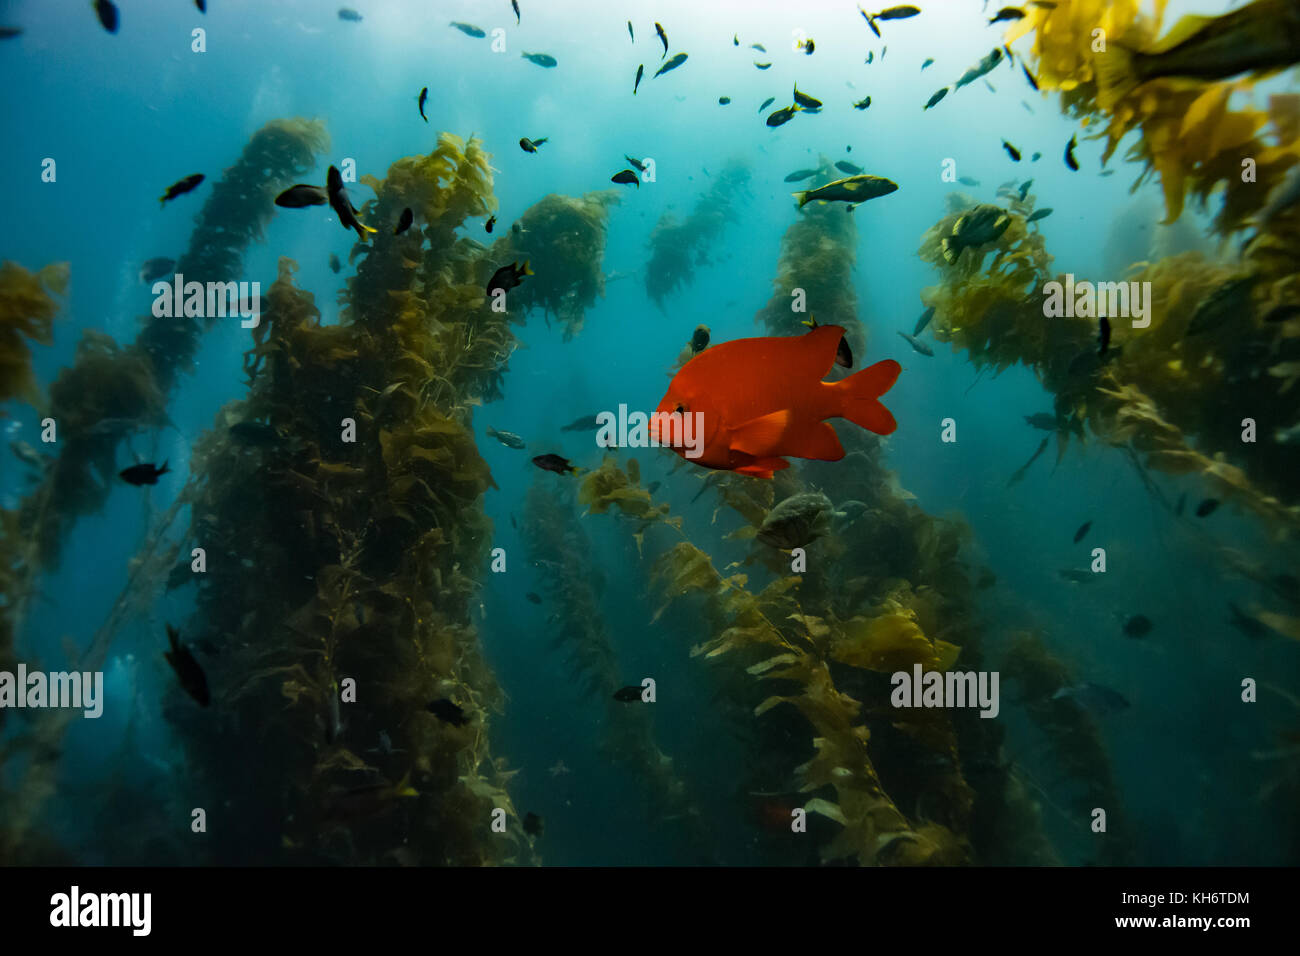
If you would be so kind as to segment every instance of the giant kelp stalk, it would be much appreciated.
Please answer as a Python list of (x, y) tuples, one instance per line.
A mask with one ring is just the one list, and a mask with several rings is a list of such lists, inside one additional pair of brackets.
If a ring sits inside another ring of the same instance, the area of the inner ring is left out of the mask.
[(729, 222), (733, 221), (735, 205), (750, 194), (749, 187), (750, 171), (748, 165), (738, 160), (731, 160), (698, 200), (685, 220), (680, 220), (670, 211), (663, 214), (648, 240), (651, 256), (646, 268), (645, 284), (647, 295), (662, 308), (665, 299), (694, 281), (695, 267), (707, 261), (707, 249), (718, 239)]
[[(1009, 44), (1032, 32), (1033, 69), (1041, 90), (1058, 92), (1063, 114), (1091, 123), (1107, 146), (1102, 161), (1108, 160), (1128, 134), (1136, 132), (1126, 158), (1143, 165), (1142, 179), (1158, 174), (1164, 194), (1168, 222), (1179, 218), (1188, 194), (1202, 204), (1222, 190), (1222, 201), (1213, 224), (1224, 236), (1249, 224), (1250, 217), (1264, 209), (1270, 194), (1300, 160), (1300, 94), (1270, 96), (1267, 112), (1251, 106), (1229, 109), (1234, 93), (1249, 93), (1256, 76), (1214, 83), (1188, 83), (1185, 77), (1169, 76), (1136, 85), (1125, 81), (1124, 50), (1148, 50), (1160, 35), (1165, 1), (1157, 0), (1152, 16), (1142, 13), (1140, 0), (1063, 0), (1046, 8), (1026, 8), (1026, 16), (1010, 26), (1004, 39)], [(1253, 160), (1253, 176), (1243, 175), (1243, 157)], [(1251, 44), (1251, 39), (1223, 38), (1227, 44)], [(1097, 51), (1098, 29), (1105, 47)]]
[(511, 230), (491, 245), (489, 276), (496, 267), (527, 261), (534, 274), (507, 295), (507, 308), (522, 321), (524, 314), (536, 308), (541, 308), (548, 326), (553, 316), (564, 326), (564, 339), (568, 341), (581, 330), (586, 312), (605, 291), (605, 279), (602, 268), (610, 206), (620, 201), (617, 192), (605, 190), (587, 193), (581, 198), (550, 194), (529, 208)]
[[(854, 355), (865, 355), (866, 331), (858, 316), (858, 304), (851, 277), (856, 261), (857, 233), (854, 215), (841, 203), (812, 202), (799, 211), (796, 220), (787, 230), (783, 238), (773, 294), (766, 306), (756, 314), (755, 321), (765, 326), (769, 335), (793, 335), (807, 330), (803, 324), (812, 314), (821, 325), (842, 325)], [(823, 157), (821, 172), (810, 185), (831, 177), (829, 162)], [(796, 290), (802, 290), (806, 312), (795, 312)]]
[[(86, 330), (72, 366), (63, 370), (50, 389), (49, 413), (59, 425), (58, 457), (50, 464), (41, 487), (22, 502), (21, 528), (37, 547), (33, 567), (47, 568), (56, 562), (62, 542), (80, 516), (100, 510), (118, 473), (117, 446), (134, 430), (164, 425), (166, 399), (181, 372), (191, 371), (205, 320), (186, 316), (162, 318), (149, 315), (134, 344), (123, 347), (102, 332)], [(295, 119), (272, 121), (255, 133), (236, 163), (224, 173), (201, 210), (188, 247), (175, 268), (189, 281), (238, 281), (243, 254), (249, 243), (259, 238), (274, 212), (274, 195), (310, 169), (328, 141), (321, 123)]]
[[(215, 701), (210, 714), (181, 699), (172, 716), (192, 757), (196, 787), (223, 816), (241, 820), (240, 836), (211, 846), (210, 858), (221, 861), (314, 861), (476, 864), (526, 858), (532, 853), (504, 786), (510, 772), (489, 754), (489, 712), (501, 702), (468, 615), (489, 553), (490, 525), (482, 510), (482, 493), (493, 483), (468, 428), (470, 411), (492, 387), (509, 338), (506, 315), (490, 312), (483, 288), (486, 263), (470, 244), (448, 242), (454, 228), (493, 206), (488, 155), (478, 143), (443, 134), (431, 155), (395, 162), (361, 217), (380, 222), (386, 212), (410, 206), (423, 221), (414, 235), (380, 237), (365, 246), (338, 325), (322, 326), (311, 295), (293, 285), (293, 266), (285, 259), (246, 365), (251, 382), (248, 399), (223, 411), (214, 430), (195, 443), (195, 467), (204, 480), (193, 510), (192, 544), (208, 549), (208, 571), (197, 577), (199, 611), (187, 628), (187, 640), (218, 650), (209, 667)], [(494, 807), (512, 819), (506, 833), (490, 831)], [(277, 767), (274, 775), (247, 774), (248, 764)]]
[[(552, 646), (568, 651), (567, 661), (586, 692), (605, 704), (603, 749), (612, 761), (626, 767), (639, 778), (656, 818), (683, 820), (691, 845), (701, 849), (710, 842), (685, 784), (674, 771), (673, 760), (655, 744), (651, 706), (618, 701), (613, 696), (621, 686), (640, 683), (640, 676), (622, 674), (604, 622), (597, 585), (599, 575), (592, 558), (591, 541), (582, 528), (573, 491), (556, 489), (554, 478), (539, 472), (526, 497), (522, 530), (529, 562), (543, 582), (553, 610), (547, 624), (553, 633)], [(639, 470), (633, 458), (627, 468), (639, 480)]]

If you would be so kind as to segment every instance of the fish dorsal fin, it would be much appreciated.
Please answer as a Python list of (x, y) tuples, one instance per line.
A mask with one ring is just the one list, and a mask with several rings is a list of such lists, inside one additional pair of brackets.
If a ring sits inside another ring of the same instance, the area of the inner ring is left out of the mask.
[(782, 409), (741, 424), (732, 430), (730, 446), (731, 450), (759, 457), (768, 456), (780, 446), (791, 421), (791, 412), (787, 409)]

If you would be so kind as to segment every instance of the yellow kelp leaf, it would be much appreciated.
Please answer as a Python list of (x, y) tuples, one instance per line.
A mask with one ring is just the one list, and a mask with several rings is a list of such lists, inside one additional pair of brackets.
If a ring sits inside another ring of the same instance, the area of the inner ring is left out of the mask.
[(1184, 474), (1202, 471), (1207, 461), (1203, 456), (1193, 451), (1179, 450), (1158, 450), (1148, 455), (1147, 462), (1148, 467), (1170, 474)]
[(756, 537), (758, 529), (751, 525), (746, 525), (724, 536), (724, 540), (750, 540)]
[(789, 653), (784, 653), (767, 659), (751, 666), (746, 669), (746, 673), (753, 675), (759, 675), (764, 674), (780, 664), (796, 663), (799, 659), (795, 654)]
[(804, 805), (805, 811), (818, 814), (827, 817), (844, 826), (848, 826), (848, 821), (840, 807), (836, 804), (822, 798), (814, 798)]
[(944, 671), (950, 670), (955, 664), (962, 649), (958, 646), (942, 640), (935, 640), (934, 645), (939, 658), (938, 669)]
[(791, 614), (787, 617), (802, 624), (813, 639), (824, 637), (829, 634), (831, 629), (822, 618), (814, 616), (801, 614)]
[(917, 662), (929, 671), (938, 668), (939, 659), (933, 647), (911, 615), (907, 613), (889, 613), (864, 621), (854, 621), (846, 625), (844, 638), (835, 642), (831, 653), (835, 659), (852, 666), (886, 672), (909, 669)]
[(1185, 138), (1193, 134), (1204, 135), (1199, 127), (1205, 127), (1205, 133), (1212, 134), (1213, 124), (1221, 119), (1227, 105), (1230, 88), (1222, 85), (1211, 85), (1203, 94), (1196, 98), (1183, 116), (1179, 137)]
[(1300, 641), (1300, 618), (1290, 617), (1272, 612), (1259, 610), (1254, 612), (1254, 616), (1262, 623), (1278, 633)]
[(760, 716), (781, 703), (790, 702), (791, 698), (784, 696), (773, 696), (766, 699), (754, 708), (754, 716)]

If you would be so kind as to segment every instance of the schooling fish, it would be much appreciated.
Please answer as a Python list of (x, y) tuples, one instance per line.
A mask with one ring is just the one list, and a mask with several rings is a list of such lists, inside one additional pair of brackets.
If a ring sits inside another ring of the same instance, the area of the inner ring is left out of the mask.
[(356, 22), (362, 22), (363, 16), (354, 9), (344, 7), (338, 10), (338, 18), (345, 21)]
[(754, 43), (750, 45), (752, 49), (759, 50), (757, 51), (767, 53), (766, 49), (763, 44), (759, 43)]
[(281, 192), (274, 200), (275, 205), (285, 208), (302, 208), (310, 206), (324, 205), (329, 202), (328, 192), (324, 188), (307, 184), (297, 184)]
[(1064, 154), (1064, 161), (1068, 168), (1073, 171), (1078, 171), (1079, 167), (1078, 163), (1074, 155), (1074, 151), (1077, 145), (1077, 139), (1076, 135), (1072, 135), (1071, 139), (1066, 146)]
[(761, 113), (775, 101), (775, 97), (768, 97), (760, 106), (758, 112)]
[(0, 40), (7, 39), (11, 39), (22, 35), (23, 31), (21, 27), (0, 27)]
[(93, 4), (96, 14), (103, 28), (110, 33), (116, 33), (119, 25), (119, 16), (117, 8), (110, 0), (96, 0)]
[(731, 102), (731, 98), (727, 96), (721, 96), (718, 101), (719, 105), (729, 105)]
[(522, 827), (525, 833), (531, 836), (538, 836), (542, 835), (544, 827), (543, 820), (540, 816), (533, 812), (528, 812), (525, 816), (522, 822)]
[(926, 356), (933, 357), (934, 352), (927, 344), (920, 340), (915, 336), (899, 330), (898, 334), (906, 340), (916, 352)]
[(632, 23), (629, 19), (627, 22), (627, 26), (631, 42), (635, 42), (633, 27)]
[(871, 104), (872, 97), (867, 96), (863, 99), (852, 104), (854, 108), (860, 110), (866, 110)]
[(142, 463), (131, 466), (119, 472), (119, 477), (127, 483), (135, 486), (156, 485), (160, 476), (169, 472), (168, 464), (165, 460), (160, 468), (151, 463)]
[(689, 346), (693, 355), (697, 355), (709, 346), (710, 338), (710, 329), (706, 326), (702, 324), (697, 326), (692, 335)]
[(1092, 525), (1092, 521), (1090, 520), (1081, 525), (1077, 530), (1073, 538), (1073, 543), (1080, 543), (1089, 531)]
[(652, 78), (655, 78), (680, 66), (687, 60), (688, 55), (684, 53), (678, 53), (665, 63), (659, 69)]
[(611, 177), (611, 182), (619, 184), (634, 184), (639, 188), (639, 179), (636, 172), (630, 169), (625, 169), (618, 172)]
[(413, 223), (413, 210), (409, 207), (405, 207), (400, 215), (398, 223), (394, 230), (394, 235), (400, 235), (409, 229)]
[(488, 297), (492, 297), (497, 289), (508, 291), (521, 285), (523, 277), (535, 275), (529, 267), (529, 263), (526, 259), (521, 265), (517, 262), (498, 268), (489, 280), (485, 288)]
[(936, 105), (946, 96), (949, 91), (950, 90), (946, 87), (939, 90), (932, 95), (923, 108), (923, 111), (930, 109)]
[(567, 459), (555, 454), (545, 454), (533, 457), (532, 462), (539, 468), (559, 474), (568, 474), (577, 475), (583, 470), (574, 465)]
[(625, 154), (625, 160), (639, 172), (643, 173), (646, 172), (647, 168), (644, 162)]
[(517, 25), (521, 24), (520, 11), (518, 0), (511, 0), (511, 6), (516, 16), (517, 20)]
[(664, 48), (661, 60), (667, 55), (668, 49), (668, 39), (664, 30), (660, 23), (655, 22), (655, 31), (662, 43)]
[(506, 431), (499, 431), (490, 426), (485, 429), (486, 436), (494, 438), (507, 447), (515, 449), (523, 449), (525, 446), (525, 440), (517, 434)]
[(811, 201), (842, 201), (856, 204), (892, 193), (898, 189), (897, 184), (886, 178), (863, 174), (837, 180), (817, 188), (792, 194), (798, 200), (800, 209)]
[(863, 173), (863, 168), (844, 160), (841, 160), (834, 163), (836, 168), (845, 173), (851, 175), (858, 175)]
[(701, 466), (765, 478), (788, 466), (785, 456), (831, 461), (843, 459), (845, 452), (827, 419), (841, 417), (878, 434), (891, 434), (897, 427), (894, 417), (878, 399), (893, 386), (902, 368), (895, 360), (883, 360), (836, 383), (821, 382), (835, 361), (844, 328), (827, 324), (800, 336), (747, 338), (714, 345), (689, 361), (674, 377), (650, 425), (658, 440), (685, 457), (688, 450), (680, 440), (682, 436), (661, 433), (668, 415), (702, 413), (705, 430), (699, 457), (687, 459)]
[(1022, 60), (1021, 65), (1024, 76), (1031, 86), (1033, 90), (1038, 91), (1039, 87), (1038, 83)]
[(1016, 21), (1025, 18), (1024, 11), (1014, 7), (1004, 7), (992, 18), (988, 21), (989, 25), (1004, 21)]
[(794, 102), (807, 110), (817, 110), (822, 108), (823, 104), (819, 99), (798, 91), (796, 83), (794, 89), (793, 96)]
[(338, 254), (331, 253), (328, 264), (333, 273), (338, 274), (341, 270), (341, 263), (337, 255)]
[(1207, 498), (1198, 504), (1195, 513), (1197, 517), (1207, 517), (1215, 511), (1219, 506), (1220, 502), (1214, 498)]
[(419, 94), (417, 103), (419, 112), (423, 120), (427, 123), (428, 121), (424, 111), (424, 107), (428, 96), (428, 86), (422, 88)]
[(818, 169), (802, 169), (788, 174), (783, 180), (788, 183), (793, 182), (799, 182), (810, 178), (818, 174)]
[(869, 27), (877, 37), (881, 37), (881, 33), (876, 25), (875, 21), (880, 20), (906, 19), (918, 15), (921, 11), (917, 7), (909, 5), (901, 5), (888, 8), (878, 13), (868, 14), (859, 6), (859, 11), (867, 21)]
[(601, 423), (598, 415), (593, 414), (581, 417), (570, 423), (562, 427), (560, 431), (590, 431), (595, 430), (601, 427)]
[(535, 54), (524, 52), (520, 55), (534, 64), (547, 68), (554, 68), (558, 62), (555, 58), (547, 54)]
[(805, 40), (800, 42), (796, 45), (796, 49), (802, 49), (805, 55), (813, 55), (815, 48), (815, 42), (811, 37)]
[(961, 176), (957, 181), (962, 184), (972, 187), (976, 187), (980, 185), (980, 181), (968, 176)]
[(1105, 54), (1096, 57), (1099, 105), (1108, 110), (1143, 83), (1163, 77), (1204, 81), (1222, 80), (1245, 72), (1263, 72), (1284, 68), (1300, 61), (1300, 8), (1294, 0), (1259, 0), (1219, 16), (1184, 16), (1165, 37), (1144, 50), (1135, 50), (1118, 43), (1108, 43)]
[(527, 592), (524, 597), (532, 603), (539, 605), (542, 603), (542, 598), (534, 592)]
[(644, 74), (644, 66), (642, 64), (638, 66), (634, 82), (634, 95), (636, 95), (637, 90)]
[(1126, 619), (1123, 625), (1123, 630), (1126, 636), (1137, 639), (1145, 636), (1150, 633), (1154, 626), (1151, 620), (1144, 615), (1140, 614), (1130, 616)]
[(327, 193), (330, 206), (338, 216), (341, 225), (346, 229), (355, 229), (359, 237), (364, 240), (367, 233), (376, 233), (376, 230), (361, 223), (357, 217), (358, 210), (353, 206), (338, 169), (331, 164), (327, 173)]
[(918, 319), (912, 334), (918, 337), (931, 322), (936, 311), (936, 307), (930, 306), (924, 310)]
[(955, 84), (955, 88), (959, 89), (986, 75), (999, 65), (1004, 55), (1000, 48), (995, 47), (975, 65), (969, 68)]
[(1029, 216), (1026, 219), (1026, 223), (1039, 221), (1050, 215), (1054, 211), (1052, 207), (1044, 207), (1044, 208), (1036, 210)]
[(176, 674), (183, 690), (204, 708), (210, 705), (210, 696), (206, 676), (201, 666), (188, 648), (179, 642), (179, 632), (168, 623), (166, 627), (170, 650), (164, 652), (165, 658)]
[(469, 36), (475, 38), (482, 38), (486, 36), (485, 31), (474, 25), (461, 22), (452, 21), (449, 25)]
[(1033, 179), (1029, 179), (1019, 187), (1019, 198), (1023, 203), (1033, 182)]
[(171, 185), (160, 198), (160, 207), (168, 201), (190, 192), (199, 186), (205, 179), (204, 175), (196, 173), (186, 177)]
[(622, 702), (643, 702), (643, 687), (639, 685), (629, 685), (618, 690), (612, 695), (613, 699)]
[(490, 234), (493, 232), (496, 221), (496, 216), (492, 215), (485, 223), (485, 229), (486, 233)]
[(928, 67), (934, 64), (935, 60), (932, 58), (927, 58), (923, 63), (921, 67), (922, 71)]
[(1013, 161), (1018, 162), (1021, 160), (1021, 154), (1017, 148), (1004, 139), (1003, 139), (1001, 144)]
[(760, 70), (766, 70), (770, 68), (771, 64), (770, 62), (760, 63), (756, 61), (754, 64), (755, 67)]
[(531, 140), (527, 138), (520, 138), (519, 145), (522, 150), (529, 153), (536, 153), (538, 147), (544, 144), (549, 140), (546, 136), (535, 140)]
[(1054, 413), (1036, 413), (1032, 415), (1023, 416), (1027, 424), (1034, 428), (1043, 430), (1054, 431), (1057, 427), (1057, 420)]
[(791, 120), (796, 113), (802, 110), (802, 107), (795, 104), (775, 111), (766, 118), (766, 125), (773, 128), (778, 127)]
[(973, 248), (998, 239), (1006, 230), (1010, 223), (1010, 218), (1001, 208), (988, 204), (981, 204), (958, 218), (954, 224), (952, 234), (941, 240), (941, 250), (947, 263), (951, 265), (956, 262), (965, 248)]

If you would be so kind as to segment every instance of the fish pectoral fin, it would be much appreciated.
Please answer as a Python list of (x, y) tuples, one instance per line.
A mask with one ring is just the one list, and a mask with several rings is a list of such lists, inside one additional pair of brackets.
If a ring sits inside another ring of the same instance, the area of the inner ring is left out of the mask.
[(789, 467), (789, 462), (782, 458), (756, 458), (755, 460), (747, 464), (731, 469), (736, 473), (766, 479), (771, 479), (775, 471), (783, 470)]
[(786, 436), (781, 443), (781, 449), (783, 453), (810, 460), (837, 461), (845, 457), (845, 452), (833, 427), (828, 422), (819, 422), (807, 430), (796, 430)]
[(769, 453), (781, 443), (789, 425), (791, 417), (790, 410), (783, 409), (749, 421), (733, 429), (730, 444), (731, 450), (758, 457)]

